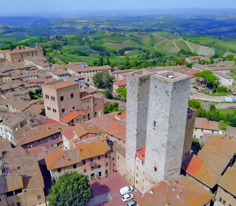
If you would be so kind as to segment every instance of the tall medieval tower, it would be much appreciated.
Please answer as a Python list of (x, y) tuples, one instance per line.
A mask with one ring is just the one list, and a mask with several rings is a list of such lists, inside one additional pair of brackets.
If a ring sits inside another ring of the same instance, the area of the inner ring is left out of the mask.
[(175, 177), (179, 175), (183, 156), (185, 137), (185, 130), (186, 126), (190, 84), (191, 79), (190, 77), (179, 73), (163, 71), (159, 72), (139, 71), (128, 76), (127, 105), (127, 122), (126, 145), (126, 163), (127, 171), (126, 177), (129, 181), (131, 179), (127, 177), (128, 173), (131, 177), (135, 171), (135, 154), (139, 148), (146, 147), (144, 171), (145, 173), (144, 192), (148, 190), (156, 183), (164, 179)]

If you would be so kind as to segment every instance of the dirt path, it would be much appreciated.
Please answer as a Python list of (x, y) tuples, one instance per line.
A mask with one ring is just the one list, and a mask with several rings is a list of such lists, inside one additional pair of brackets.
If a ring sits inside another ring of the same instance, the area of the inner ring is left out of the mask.
[(176, 48), (178, 52), (179, 50), (180, 52), (180, 50), (174, 41), (173, 39), (172, 42)]

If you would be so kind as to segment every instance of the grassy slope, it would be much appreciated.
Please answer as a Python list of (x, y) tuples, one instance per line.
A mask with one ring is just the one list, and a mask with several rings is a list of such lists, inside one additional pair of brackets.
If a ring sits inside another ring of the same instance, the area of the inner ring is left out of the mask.
[(181, 40), (176, 40), (174, 41), (178, 48), (180, 49), (184, 49), (186, 51), (190, 51), (190, 50), (189, 46), (184, 42), (186, 41), (184, 41), (180, 39)]
[(177, 53), (178, 51), (176, 47), (175, 46), (172, 41), (166, 41), (164, 42), (159, 42), (155, 44), (155, 48), (160, 51), (166, 53)]

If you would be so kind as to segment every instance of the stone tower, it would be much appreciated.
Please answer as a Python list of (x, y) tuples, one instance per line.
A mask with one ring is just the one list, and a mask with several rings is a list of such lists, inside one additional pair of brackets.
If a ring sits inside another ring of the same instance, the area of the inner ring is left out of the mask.
[(127, 99), (127, 104), (126, 135), (126, 172), (125, 177), (130, 183), (134, 185), (135, 163), (135, 155), (138, 149), (145, 147), (146, 135), (146, 130), (148, 110), (150, 77), (150, 74), (143, 74), (141, 70), (137, 72), (135, 72), (128, 76), (127, 87), (128, 98)]
[(43, 49), (41, 48), (39, 43), (36, 43), (37, 56), (42, 56), (43, 57), (44, 56)]
[(187, 113), (191, 78), (180, 73), (163, 71), (150, 75), (150, 81), (149, 98), (148, 113), (146, 133), (146, 145), (145, 168), (145, 178), (146, 178), (144, 186), (146, 191), (150, 189), (154, 184), (164, 179), (172, 178), (178, 176), (180, 173), (185, 137), (185, 130), (187, 118), (186, 119)]

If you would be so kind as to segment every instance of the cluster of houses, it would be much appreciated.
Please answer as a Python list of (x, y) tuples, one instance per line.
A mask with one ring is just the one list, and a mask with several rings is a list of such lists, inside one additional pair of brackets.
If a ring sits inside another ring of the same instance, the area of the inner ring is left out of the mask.
[[(219, 124), (202, 118), (196, 118), (196, 110), (187, 107), (190, 83), (195, 84), (195, 73), (201, 70), (196, 63), (192, 69), (182, 65), (140, 70), (142, 71), (128, 70), (112, 71), (110, 66), (90, 67), (84, 62), (72, 63), (64, 66), (60, 65), (50, 65), (43, 55), (42, 49), (37, 43), (36, 48), (18, 48), (11, 51), (0, 51), (0, 70), (1, 74), (0, 87), (0, 206), (21, 205), (31, 206), (42, 205), (46, 203), (46, 196), (51, 183), (56, 183), (59, 178), (67, 172), (76, 171), (87, 176), (89, 180), (103, 177), (117, 171), (130, 182), (143, 196), (136, 202), (140, 206), (154, 206), (158, 205), (201, 206), (209, 205), (219, 206), (223, 205), (236, 206), (235, 180), (236, 170), (235, 158), (236, 150), (236, 130), (230, 127), (224, 132), (219, 130)], [(127, 105), (123, 102), (117, 102), (124, 111), (104, 114), (104, 104), (109, 104), (117, 101), (105, 99), (103, 94), (99, 93), (91, 86), (94, 74), (106, 70), (114, 76), (113, 89), (114, 96), (119, 87), (127, 88)], [(231, 62), (223, 62), (214, 65), (209, 69), (217, 73), (226, 71), (226, 67), (230, 70), (233, 66)], [(204, 147), (196, 154), (191, 153), (191, 146), (193, 138), (197, 138), (204, 143)], [(42, 99), (31, 100), (28, 91), (33, 90), (42, 88)], [(163, 96), (166, 103), (162, 104)]]

